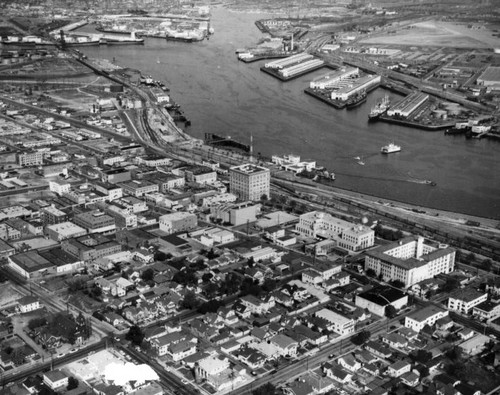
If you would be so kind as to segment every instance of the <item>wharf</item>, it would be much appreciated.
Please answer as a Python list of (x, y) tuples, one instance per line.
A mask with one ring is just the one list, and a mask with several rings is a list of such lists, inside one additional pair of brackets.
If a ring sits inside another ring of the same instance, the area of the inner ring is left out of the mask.
[(377, 119), (383, 122), (400, 125), (410, 127), (416, 128), (429, 131), (436, 131), (450, 128), (454, 126), (455, 122), (451, 123), (435, 124), (424, 124), (408, 120), (398, 119), (386, 115), (382, 115)]
[(333, 100), (323, 93), (325, 91), (323, 90), (315, 90), (311, 88), (307, 88), (303, 91), (307, 94), (325, 103), (338, 109), (342, 109), (346, 107), (346, 103), (345, 101)]
[(267, 68), (264, 66), (261, 67), (260, 70), (278, 79), (283, 82), (286, 82), (292, 80), (309, 73), (320, 69), (325, 67), (328, 68), (333, 69), (337, 69), (326, 63), (324, 63), (319, 65), (309, 68), (291, 76), (287, 77), (282, 76), (277, 70), (273, 69)]
[[(346, 107), (348, 101), (330, 99), (330, 97), (323, 92), (330, 92), (327, 90), (323, 90), (307, 88), (303, 91), (307, 94), (314, 97), (319, 100), (325, 103), (338, 109), (342, 109)], [(374, 90), (380, 86), (379, 83), (368, 88), (366, 91), (367, 94), (373, 90)]]

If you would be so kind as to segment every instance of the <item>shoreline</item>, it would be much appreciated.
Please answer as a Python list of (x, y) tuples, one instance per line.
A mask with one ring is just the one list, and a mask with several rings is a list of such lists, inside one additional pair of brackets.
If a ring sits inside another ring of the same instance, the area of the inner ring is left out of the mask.
[[(295, 183), (305, 187), (318, 189), (319, 191), (328, 192), (331, 188), (333, 193), (344, 194), (350, 197), (364, 200), (376, 203), (379, 201), (399, 206), (394, 208), (399, 208), (411, 210), (416, 209), (426, 210), (426, 215), (432, 215), (429, 210), (440, 214), (434, 217), (439, 218), (443, 213), (443, 218), (446, 217), (457, 220), (476, 220), (482, 224), (492, 221), (496, 224), (491, 223), (487, 226), (495, 228), (500, 224), (500, 218), (486, 217), (454, 211), (449, 211), (428, 206), (423, 206), (375, 195), (363, 193), (334, 185), (328, 185), (317, 182), (310, 182), (312, 183), (303, 182), (304, 178), (291, 176), (289, 177), (281, 177), (283, 173), (278, 176), (276, 175), (272, 176), (279, 181)], [(431, 188), (427, 185), (421, 185), (424, 187)]]

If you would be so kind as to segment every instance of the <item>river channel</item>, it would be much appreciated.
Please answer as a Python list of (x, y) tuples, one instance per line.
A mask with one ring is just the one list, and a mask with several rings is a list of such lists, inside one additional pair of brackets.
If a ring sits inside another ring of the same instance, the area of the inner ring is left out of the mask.
[[(134, 68), (165, 82), (169, 86), (172, 97), (182, 108), (193, 125), (186, 130), (195, 137), (203, 138), (205, 132), (227, 135), (247, 144), (253, 135), (254, 151), (267, 156), (293, 153), (312, 160), (336, 173), (336, 186), (350, 190), (428, 207), (480, 216), (500, 219), (500, 142), (483, 139), (465, 140), (463, 136), (445, 136), (442, 131), (430, 132), (377, 122), (368, 124), (368, 114), (372, 105), (387, 92), (381, 89), (371, 92), (366, 102), (353, 110), (337, 110), (303, 93), (311, 79), (328, 71), (322, 69), (288, 82), (281, 82), (259, 70), (265, 61), (246, 64), (237, 60), (234, 50), (256, 43), (262, 36), (253, 23), (266, 14), (237, 13), (219, 7), (212, 9), (212, 24), (216, 33), (207, 40), (197, 43), (170, 42), (160, 39), (147, 39), (143, 46), (86, 47), (81, 50), (89, 56), (111, 59), (121, 66)], [(402, 152), (383, 156), (379, 150), (390, 141), (402, 147)], [(437, 186), (425, 185), (423, 180), (433, 180)], [(389, 93), (395, 101), (396, 95)]]

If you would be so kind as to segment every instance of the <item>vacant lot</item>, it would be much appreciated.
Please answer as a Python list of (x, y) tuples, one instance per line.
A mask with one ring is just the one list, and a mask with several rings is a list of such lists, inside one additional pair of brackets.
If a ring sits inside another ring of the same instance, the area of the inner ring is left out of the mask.
[(432, 21), (426, 21), (412, 25), (408, 28), (401, 29), (389, 34), (368, 38), (360, 42), (364, 44), (424, 45), (445, 47), (468, 48), (484, 48), (499, 47), (499, 38), (492, 35), (493, 31), (486, 27), (481, 29), (473, 28), (468, 28), (468, 24), (462, 24), (450, 22)]

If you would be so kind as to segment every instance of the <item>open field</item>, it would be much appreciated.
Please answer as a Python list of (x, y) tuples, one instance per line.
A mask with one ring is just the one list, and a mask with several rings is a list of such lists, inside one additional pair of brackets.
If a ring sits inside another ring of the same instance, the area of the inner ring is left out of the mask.
[(414, 24), (410, 27), (394, 31), (392, 33), (381, 36), (372, 37), (362, 40), (361, 43), (366, 44), (419, 45), (464, 48), (489, 48), (500, 47), (499, 38), (493, 35), (493, 31), (486, 27), (482, 28), (468, 28), (468, 25), (464, 23), (459, 23), (436, 21), (426, 21)]

